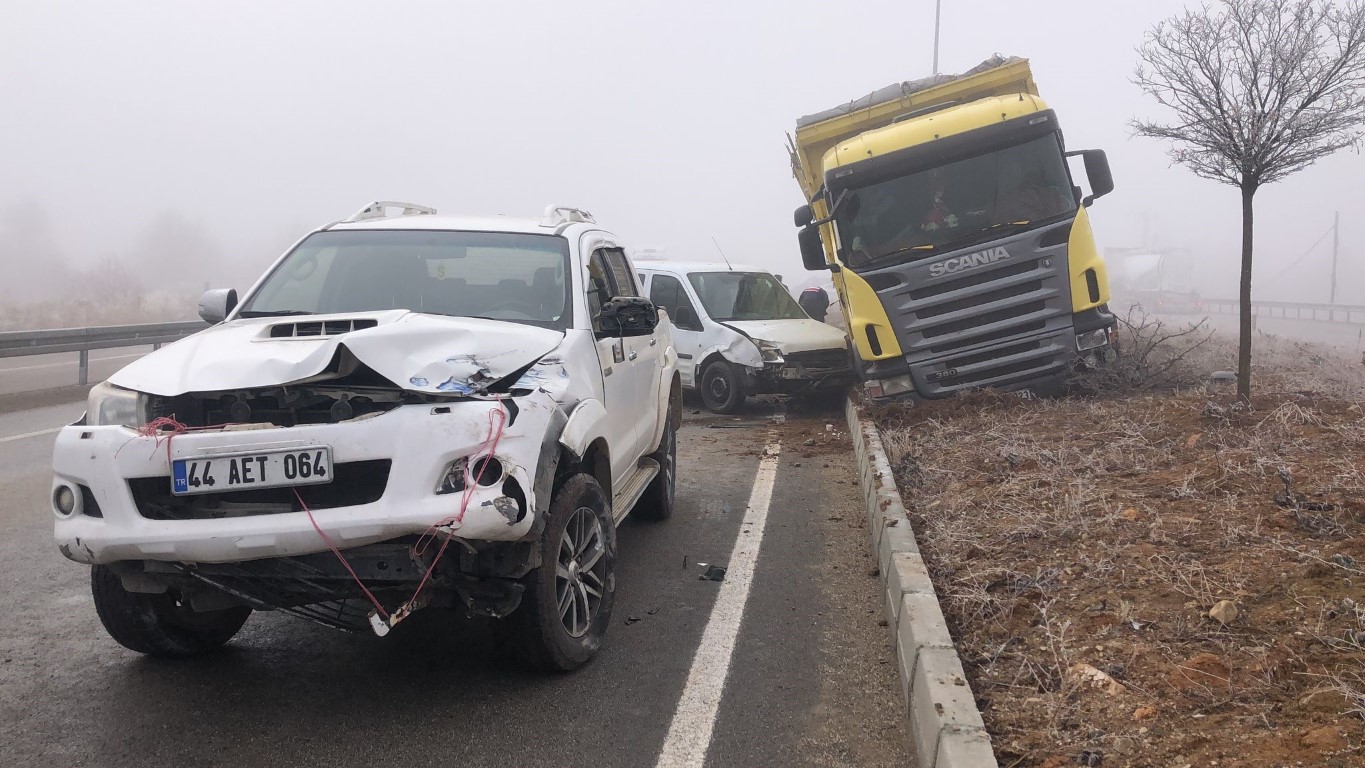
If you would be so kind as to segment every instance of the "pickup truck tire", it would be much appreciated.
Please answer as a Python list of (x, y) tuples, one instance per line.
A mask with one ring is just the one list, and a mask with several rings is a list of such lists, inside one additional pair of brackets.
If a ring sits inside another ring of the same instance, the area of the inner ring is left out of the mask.
[(217, 649), (228, 642), (238, 632), (252, 612), (247, 606), (200, 612), (180, 603), (174, 591), (157, 594), (132, 593), (125, 590), (117, 573), (106, 565), (93, 565), (91, 573), (91, 585), (96, 611), (108, 634), (118, 643), (131, 650), (155, 657), (176, 658), (200, 655)]
[(649, 457), (660, 464), (660, 470), (639, 500), (632, 514), (648, 520), (664, 520), (672, 516), (675, 503), (677, 434), (671, 418), (668, 418), (658, 450)]
[(588, 662), (599, 649), (609, 624), (614, 600), (616, 553), (615, 526), (606, 494), (594, 477), (580, 472), (569, 477), (559, 486), (552, 499), (542, 543), (541, 564), (524, 578), (523, 602), (507, 620), (508, 639), (519, 657), (536, 670), (548, 672), (568, 672)]
[(703, 371), (700, 390), (704, 404), (711, 411), (720, 414), (734, 414), (740, 410), (745, 400), (745, 395), (741, 372), (732, 364), (725, 360), (717, 359), (707, 365)]

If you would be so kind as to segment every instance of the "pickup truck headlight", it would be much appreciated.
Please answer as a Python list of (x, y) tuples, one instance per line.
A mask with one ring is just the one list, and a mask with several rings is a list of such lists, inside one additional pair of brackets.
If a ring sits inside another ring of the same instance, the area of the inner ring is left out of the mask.
[(754, 342), (760, 351), (763, 361), (769, 363), (783, 363), (784, 359), (780, 348), (772, 342), (755, 338)]
[(114, 386), (106, 382), (95, 386), (88, 395), (87, 408), (87, 421), (92, 426), (104, 426), (119, 425), (135, 429), (142, 427), (148, 422), (149, 399), (146, 395)]

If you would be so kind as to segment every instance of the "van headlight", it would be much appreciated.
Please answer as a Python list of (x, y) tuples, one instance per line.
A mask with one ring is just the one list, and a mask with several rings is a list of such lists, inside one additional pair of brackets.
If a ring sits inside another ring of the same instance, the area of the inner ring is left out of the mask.
[(89, 392), (87, 404), (87, 421), (92, 426), (106, 426), (119, 425), (135, 429), (145, 426), (148, 420), (150, 402), (147, 395), (117, 387), (106, 382), (97, 385)]
[(759, 339), (755, 339), (754, 342), (757, 346), (760, 352), (763, 361), (769, 363), (782, 363), (784, 360), (781, 349), (775, 344), (769, 341)]

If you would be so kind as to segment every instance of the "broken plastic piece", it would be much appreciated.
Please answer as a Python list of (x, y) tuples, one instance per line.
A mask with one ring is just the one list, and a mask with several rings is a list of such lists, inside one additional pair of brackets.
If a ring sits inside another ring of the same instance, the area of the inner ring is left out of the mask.
[(725, 567), (714, 565), (709, 565), (699, 578), (701, 580), (707, 580), (720, 582), (724, 580), (727, 570)]

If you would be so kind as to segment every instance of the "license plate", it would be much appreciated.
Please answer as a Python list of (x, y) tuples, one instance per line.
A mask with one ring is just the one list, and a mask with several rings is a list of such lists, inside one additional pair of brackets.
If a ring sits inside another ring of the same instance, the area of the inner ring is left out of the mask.
[(183, 495), (251, 489), (326, 483), (331, 482), (333, 477), (330, 448), (325, 446), (302, 449), (268, 451), (246, 454), (209, 456), (174, 460), (172, 466), (172, 494)]

